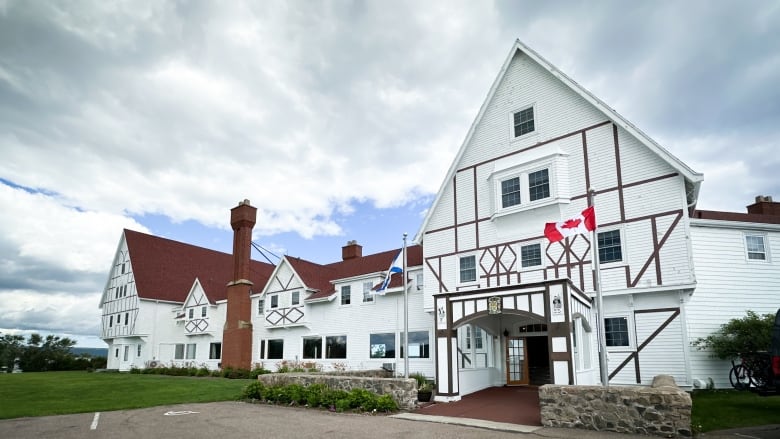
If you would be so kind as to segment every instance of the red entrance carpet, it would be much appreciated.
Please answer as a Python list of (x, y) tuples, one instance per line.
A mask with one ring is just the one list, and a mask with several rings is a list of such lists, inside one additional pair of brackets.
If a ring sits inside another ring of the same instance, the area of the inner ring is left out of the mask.
[(538, 388), (534, 386), (519, 386), (515, 387), (492, 387), (464, 396), (460, 401), (447, 403), (436, 403), (417, 409), (415, 413), (426, 415), (456, 417), (487, 420), (491, 421), (536, 426), (541, 426), (540, 410), (538, 394)]

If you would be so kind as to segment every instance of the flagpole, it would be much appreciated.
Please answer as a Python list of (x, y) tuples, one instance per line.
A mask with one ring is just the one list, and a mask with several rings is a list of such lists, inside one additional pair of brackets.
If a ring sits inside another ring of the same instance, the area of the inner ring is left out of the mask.
[[(605, 326), (603, 311), (603, 300), (601, 288), (601, 277), (598, 244), (598, 215), (592, 234), (593, 268), (595, 272), (594, 278), (597, 303), (598, 332), (597, 336), (599, 343), (599, 360), (602, 386), (609, 387), (608, 366), (608, 361), (606, 353)], [(588, 206), (595, 206), (595, 190), (591, 187), (588, 191)]]
[(404, 301), (404, 338), (403, 342), (404, 362), (404, 377), (409, 379), (409, 361), (408, 338), (408, 300), (407, 277), (407, 256), (406, 252), (407, 242), (407, 233), (403, 233), (403, 238), (402, 273), (403, 279)]

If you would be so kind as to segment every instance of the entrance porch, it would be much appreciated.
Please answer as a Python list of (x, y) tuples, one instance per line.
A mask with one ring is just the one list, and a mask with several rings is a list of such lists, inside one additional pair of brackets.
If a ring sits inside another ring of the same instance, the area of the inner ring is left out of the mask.
[[(518, 286), (438, 294), (434, 296), (437, 317), (436, 326), (436, 377), (437, 391), (435, 400), (439, 402), (458, 401), (461, 397), (489, 387), (541, 385), (550, 383), (561, 384), (592, 384), (593, 377), (578, 368), (579, 356), (593, 354), (577, 346), (577, 339), (590, 338), (591, 334), (582, 332), (582, 328), (590, 329), (591, 300), (567, 280), (556, 280), (541, 283)], [(588, 347), (596, 343), (579, 343)]]

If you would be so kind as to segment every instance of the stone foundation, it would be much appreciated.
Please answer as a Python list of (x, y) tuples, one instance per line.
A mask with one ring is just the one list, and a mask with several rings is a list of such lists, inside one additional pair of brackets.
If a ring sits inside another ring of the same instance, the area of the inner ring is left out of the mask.
[(667, 380), (654, 380), (655, 387), (627, 386), (611, 386), (607, 388), (600, 386), (583, 386), (545, 385), (539, 388), (542, 425), (548, 427), (579, 428), (583, 429), (652, 435), (667, 437), (691, 437), (691, 412), (692, 404), (690, 396), (675, 385), (672, 378), (670, 386)]
[(390, 394), (396, 402), (400, 408), (410, 410), (415, 408), (417, 403), (417, 384), (414, 379), (396, 378), (384, 378), (340, 375), (296, 373), (273, 373), (258, 376), (258, 380), (269, 386), (296, 384), (307, 386), (311, 384), (323, 384), (332, 389), (350, 391), (355, 388), (365, 389), (381, 395)]

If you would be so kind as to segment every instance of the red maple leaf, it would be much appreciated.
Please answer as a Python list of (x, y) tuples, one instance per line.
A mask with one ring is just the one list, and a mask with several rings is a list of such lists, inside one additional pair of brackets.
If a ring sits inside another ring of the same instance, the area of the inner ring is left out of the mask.
[(563, 223), (561, 227), (567, 229), (573, 229), (577, 228), (582, 221), (580, 218), (576, 218), (578, 219), (569, 219), (564, 222)]

